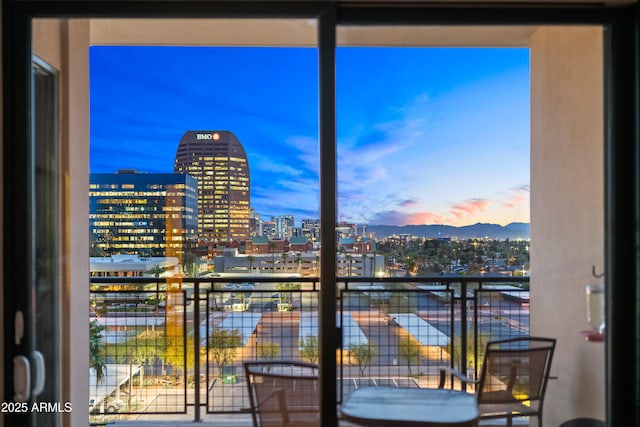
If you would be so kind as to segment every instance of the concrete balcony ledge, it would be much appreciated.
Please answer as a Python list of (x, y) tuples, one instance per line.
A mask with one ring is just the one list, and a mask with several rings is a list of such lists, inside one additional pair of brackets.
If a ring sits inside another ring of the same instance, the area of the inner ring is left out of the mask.
[(106, 427), (210, 427), (223, 425), (226, 427), (253, 427), (251, 415), (244, 414), (240, 415), (228, 414), (230, 415), (208, 414), (204, 414), (200, 421), (194, 421), (193, 417), (185, 413), (180, 415), (167, 415), (145, 416), (135, 420), (121, 420), (109, 422)]

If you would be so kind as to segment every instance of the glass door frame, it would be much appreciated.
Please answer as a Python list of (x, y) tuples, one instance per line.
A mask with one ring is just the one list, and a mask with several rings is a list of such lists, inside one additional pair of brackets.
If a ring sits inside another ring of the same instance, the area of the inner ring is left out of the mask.
[[(361, 2), (352, 3), (291, 1), (287, 2), (159, 1), (128, 2), (110, 1), (93, 2), (44, 0), (40, 1), (9, 0), (3, 3), (3, 27), (4, 216), (3, 233), (5, 245), (4, 267), (4, 396), (11, 395), (12, 356), (25, 349), (12, 346), (13, 309), (30, 310), (30, 296), (24, 288), (6, 286), (17, 278), (29, 281), (33, 275), (27, 262), (32, 247), (24, 236), (31, 236), (31, 172), (28, 167), (29, 116), (31, 53), (31, 19), (42, 17), (80, 18), (95, 17), (196, 17), (200, 18), (267, 17), (310, 17), (318, 19), (320, 115), (320, 202), (322, 247), (320, 329), (321, 416), (322, 426), (337, 426), (335, 378), (336, 374), (335, 344), (337, 340), (334, 299), (336, 286), (334, 229), (336, 224), (335, 35), (336, 25), (526, 25), (583, 24), (600, 25), (605, 28), (606, 124), (605, 149), (605, 263), (608, 306), (607, 313), (608, 333), (606, 339), (606, 408), (608, 425), (622, 425), (630, 415), (638, 422), (639, 377), (637, 303), (639, 284), (638, 225), (635, 219), (639, 216), (638, 115), (638, 49), (636, 38), (638, 23), (637, 6), (529, 5), (458, 6), (411, 4), (397, 5)], [(16, 415), (14, 426), (27, 425)]]

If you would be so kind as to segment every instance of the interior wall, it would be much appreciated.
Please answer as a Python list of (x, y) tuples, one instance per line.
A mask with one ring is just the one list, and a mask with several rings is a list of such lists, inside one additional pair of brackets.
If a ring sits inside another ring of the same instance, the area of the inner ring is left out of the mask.
[[(89, 356), (89, 326), (86, 313), (89, 305), (89, 288), (86, 281), (89, 276), (89, 253), (87, 243), (89, 239), (89, 194), (87, 186), (89, 179), (89, 130), (90, 116), (89, 93), (89, 53), (90, 33), (89, 20), (69, 20), (66, 59), (67, 79), (64, 84), (69, 95), (68, 104), (64, 106), (63, 111), (66, 115), (62, 121), (62, 128), (67, 130), (68, 134), (62, 134), (67, 152), (63, 152), (67, 170), (65, 186), (68, 199), (67, 211), (64, 216), (66, 222), (68, 279), (65, 288), (61, 294), (64, 302), (63, 312), (69, 314), (64, 330), (68, 334), (63, 337), (65, 361), (68, 364), (62, 372), (69, 372), (66, 395), (71, 402), (85, 402), (88, 388)], [(86, 413), (82, 411), (73, 411), (63, 425), (81, 426), (86, 424)], [(80, 347), (73, 343), (81, 343)]]
[[(3, 128), (3, 85), (0, 83), (0, 138), (2, 142), (1, 146), (3, 146), (3, 137), (4, 133)], [(4, 343), (3, 339), (0, 339), (0, 384), (4, 385)], [(3, 174), (0, 172), (0, 227), (3, 227), (4, 222), (3, 215)], [(4, 267), (3, 263), (4, 259), (3, 249), (4, 243), (4, 239), (0, 239), (0, 271), (4, 271)], [(0, 331), (4, 331), (3, 319), (4, 319), (3, 305), (0, 303)], [(4, 397), (4, 386), (0, 386), (0, 402), (6, 401)], [(3, 275), (0, 275), (0, 295), (3, 295)], [(4, 416), (0, 411), (0, 427), (4, 427)], [(2, 56), (2, 33), (0, 30), (0, 59)], [(3, 165), (3, 149), (0, 149), (0, 165)], [(1, 82), (3, 77), (2, 68), (2, 61), (0, 61), (0, 80)], [(0, 7), (0, 22), (2, 22), (2, 7)]]
[(605, 418), (605, 351), (603, 343), (586, 342), (580, 331), (588, 329), (585, 286), (604, 281), (593, 276), (592, 267), (602, 274), (604, 261), (604, 156), (603, 67), (602, 27), (542, 27), (531, 36), (531, 222), (531, 334), (555, 337), (558, 341), (551, 372), (558, 379), (550, 381), (545, 402), (545, 425), (555, 425), (574, 417)]
[(286, 19), (273, 18), (253, 19), (246, 18), (226, 19), (91, 19), (91, 45), (154, 45), (189, 46), (317, 46), (317, 21), (313, 19), (296, 18)]
[[(89, 362), (89, 327), (87, 315), (89, 292), (86, 279), (89, 275), (89, 256), (87, 248), (89, 226), (88, 221), (89, 143), (89, 75), (88, 68), (89, 20), (59, 20), (47, 19), (33, 21), (33, 37), (34, 53), (54, 67), (59, 71), (60, 115), (60, 150), (62, 178), (61, 187), (61, 240), (60, 338), (61, 363), (60, 372), (61, 400), (76, 405), (87, 401)], [(87, 412), (79, 408), (62, 416), (62, 426), (78, 426), (87, 424)]]

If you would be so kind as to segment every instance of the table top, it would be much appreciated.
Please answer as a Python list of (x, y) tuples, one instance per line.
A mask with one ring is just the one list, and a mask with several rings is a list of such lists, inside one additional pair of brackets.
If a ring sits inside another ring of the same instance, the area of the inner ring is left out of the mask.
[(477, 425), (479, 413), (475, 395), (460, 391), (445, 389), (393, 387), (377, 386), (357, 389), (350, 393), (341, 407), (342, 416), (345, 420), (366, 425), (384, 426), (441, 427), (472, 427)]

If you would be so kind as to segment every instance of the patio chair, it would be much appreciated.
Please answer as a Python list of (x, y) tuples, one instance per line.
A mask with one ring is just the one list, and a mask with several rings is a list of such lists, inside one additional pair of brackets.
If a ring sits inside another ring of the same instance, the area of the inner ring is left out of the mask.
[(318, 388), (318, 367), (314, 364), (297, 361), (273, 360), (262, 360), (258, 361), (245, 361), (244, 366), (254, 427), (320, 427)]
[(542, 427), (542, 418), (543, 404), (552, 360), (556, 342), (554, 338), (530, 337), (519, 337), (488, 342), (479, 378), (475, 380), (469, 378), (452, 368), (440, 368), (440, 388), (444, 387), (448, 375), (452, 376), (452, 385), (455, 378), (464, 383), (474, 384), (481, 420), (501, 419), (506, 418), (508, 426), (512, 427), (514, 418), (527, 417), (538, 417), (538, 427)]

